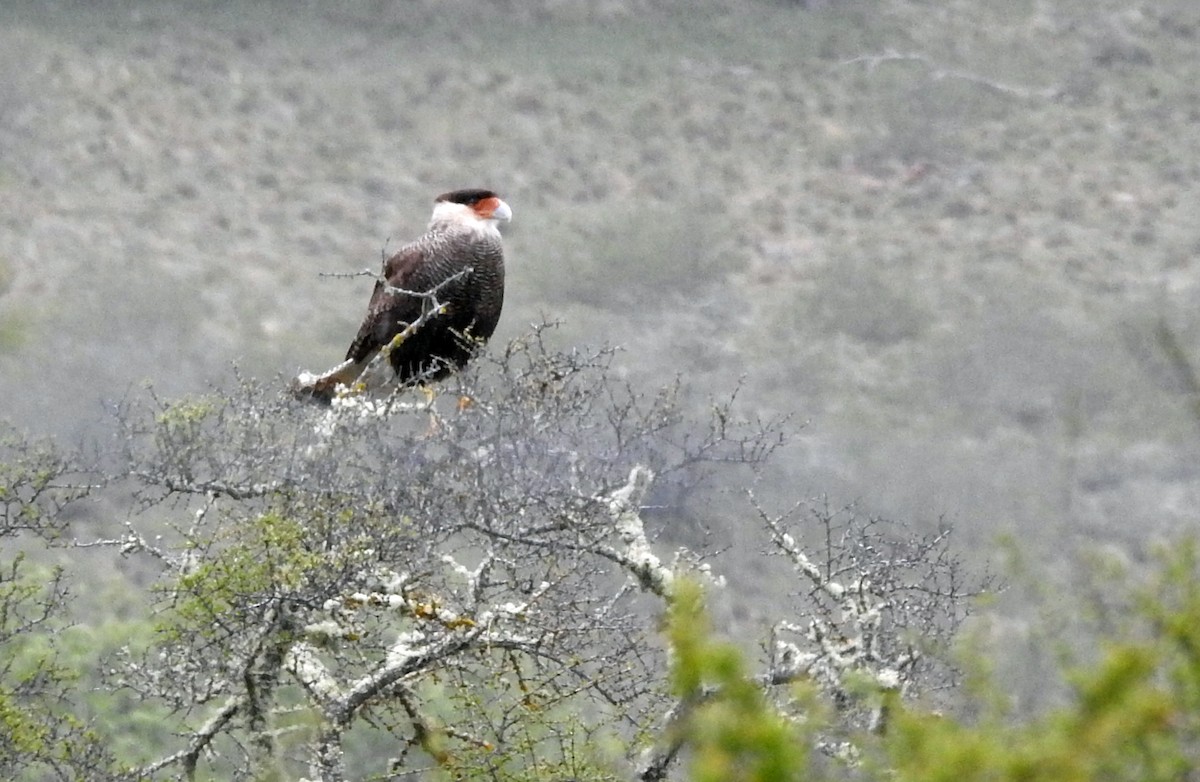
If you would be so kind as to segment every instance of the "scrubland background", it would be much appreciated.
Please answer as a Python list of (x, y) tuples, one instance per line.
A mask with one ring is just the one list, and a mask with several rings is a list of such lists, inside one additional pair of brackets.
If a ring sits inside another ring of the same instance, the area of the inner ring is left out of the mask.
[[(150, 386), (163, 397), (203, 393), (231, 382), (235, 371), (283, 386), (298, 369), (322, 369), (340, 359), (362, 315), (371, 280), (321, 276), (377, 268), (381, 254), (421, 232), (435, 194), (467, 185), (494, 187), (511, 203), (508, 295), (498, 343), (550, 318), (561, 346), (621, 345), (620, 370), (648, 392), (680, 375), (697, 411), (738, 386), (745, 415), (794, 415), (796, 434), (758, 489), (777, 498), (823, 498), (926, 528), (951, 525), (966, 556), (981, 565), (997, 557), (1004, 538), (1035, 564), (1036, 579), (1053, 585), (1088, 550), (1135, 560), (1197, 524), (1200, 482), (1200, 6), (1191, 1), (1058, 0), (582, 2), (108, 2), (5, 2), (0, 22), (0, 415), (26, 430), (104, 447), (113, 404)], [(736, 548), (728, 573), (750, 611), (773, 583), (739, 542), (733, 499), (660, 496), (662, 541)], [(97, 568), (97, 580), (120, 579), (120, 568)]]

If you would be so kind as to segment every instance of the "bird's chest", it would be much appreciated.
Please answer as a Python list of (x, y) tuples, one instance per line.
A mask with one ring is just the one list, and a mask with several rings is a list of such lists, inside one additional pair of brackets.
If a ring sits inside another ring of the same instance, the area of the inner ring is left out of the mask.
[[(436, 297), (440, 303), (447, 305), (447, 315), (462, 326), (472, 321), (485, 321), (497, 318), (503, 301), (504, 277), (503, 259), (499, 252), (480, 251), (467, 258), (446, 259), (439, 263), (434, 279), (446, 281)], [(435, 283), (423, 287), (427, 288), (434, 287)]]

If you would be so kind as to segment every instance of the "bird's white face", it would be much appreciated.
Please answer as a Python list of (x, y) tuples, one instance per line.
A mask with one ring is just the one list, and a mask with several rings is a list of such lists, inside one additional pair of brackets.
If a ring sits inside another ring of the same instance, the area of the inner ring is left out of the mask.
[(453, 201), (436, 201), (430, 223), (431, 228), (437, 225), (454, 225), (472, 230), (487, 235), (499, 236), (498, 225), (502, 222), (509, 222), (512, 217), (512, 210), (506, 202), (498, 197), (492, 196), (480, 200), (472, 204), (464, 204)]

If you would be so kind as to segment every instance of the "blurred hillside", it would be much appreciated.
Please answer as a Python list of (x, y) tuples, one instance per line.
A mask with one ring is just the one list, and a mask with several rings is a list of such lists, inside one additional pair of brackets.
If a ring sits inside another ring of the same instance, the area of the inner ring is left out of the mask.
[(1130, 550), (1197, 522), (1200, 499), (1200, 222), (1196, 218), (1200, 177), (1200, 7), (1193, 2), (909, 0), (798, 2), (371, 2), (335, 10), (328, 3), (138, 3), (8, 2), (0, 30), (0, 383), (4, 414), (30, 430), (72, 437), (104, 431), (105, 405), (150, 383), (164, 396), (203, 391), (241, 371), (281, 382), (301, 368), (320, 369), (340, 358), (360, 319), (371, 283), (320, 275), (377, 268), (380, 254), (421, 230), (435, 194), (460, 186), (493, 186), (513, 205), (508, 302), (497, 340), (513, 337), (543, 317), (563, 321), (562, 345), (616, 343), (630, 377), (650, 388), (682, 374), (698, 406), (746, 378), (741, 398), (751, 414), (793, 413), (808, 424), (774, 471), (781, 496), (830, 494), (831, 501), (932, 525), (942, 516), (977, 544), (1009, 531), (1031, 550), (1066, 552), (1087, 541)]

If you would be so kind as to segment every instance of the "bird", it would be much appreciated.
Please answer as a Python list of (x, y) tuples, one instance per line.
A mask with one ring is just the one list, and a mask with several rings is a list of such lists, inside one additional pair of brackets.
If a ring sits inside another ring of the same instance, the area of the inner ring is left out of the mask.
[(425, 233), (387, 258), (368, 303), (366, 315), (341, 364), (318, 376), (303, 372), (292, 385), (294, 395), (327, 404), (337, 395), (338, 385), (352, 387), (383, 351), (399, 386), (438, 381), (463, 368), (495, 332), (503, 306), (505, 271), (500, 224), (512, 220), (512, 208), (491, 189), (470, 188), (446, 192), (435, 199), (432, 215)]

